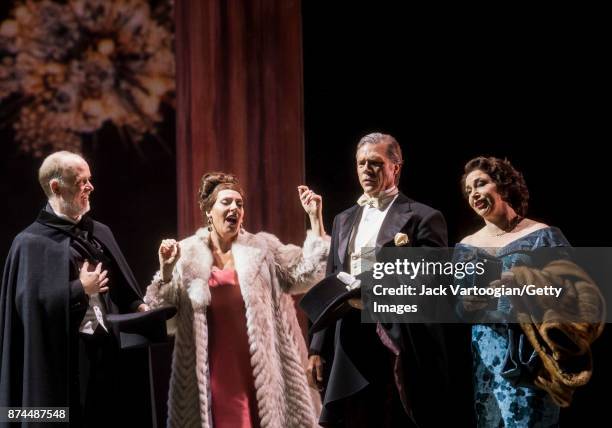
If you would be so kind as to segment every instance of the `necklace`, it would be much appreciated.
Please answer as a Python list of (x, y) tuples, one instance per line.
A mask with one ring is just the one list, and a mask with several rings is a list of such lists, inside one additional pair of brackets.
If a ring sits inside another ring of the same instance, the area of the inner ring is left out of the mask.
[(508, 226), (501, 231), (502, 232), (494, 233), (490, 234), (491, 237), (497, 237), (502, 236), (513, 231), (523, 219), (523, 217), (519, 215), (517, 215), (509, 222)]

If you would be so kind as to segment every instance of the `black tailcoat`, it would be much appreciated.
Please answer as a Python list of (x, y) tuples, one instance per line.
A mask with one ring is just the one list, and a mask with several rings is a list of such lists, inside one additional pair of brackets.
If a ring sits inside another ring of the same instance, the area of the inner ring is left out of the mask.
[[(439, 426), (440, 419), (448, 386), (448, 361), (443, 327), (435, 324), (361, 324), (359, 311), (354, 310), (334, 325), (314, 335), (310, 347), (310, 353), (320, 355), (324, 358), (326, 371), (325, 376), (326, 384), (323, 399), (323, 408), (320, 423), (325, 426), (369, 426), (374, 422), (379, 426), (394, 426), (407, 418), (419, 426)], [(376, 247), (393, 246), (396, 233), (407, 234), (410, 246), (447, 247), (447, 230), (443, 214), (400, 193), (386, 214), (377, 238)], [(361, 215), (362, 207), (356, 205), (334, 217), (332, 238), (327, 267), (327, 275), (347, 270), (346, 262), (351, 234)], [(385, 404), (389, 391), (401, 400), (400, 413)], [(372, 391), (363, 398), (357, 398), (368, 389)]]

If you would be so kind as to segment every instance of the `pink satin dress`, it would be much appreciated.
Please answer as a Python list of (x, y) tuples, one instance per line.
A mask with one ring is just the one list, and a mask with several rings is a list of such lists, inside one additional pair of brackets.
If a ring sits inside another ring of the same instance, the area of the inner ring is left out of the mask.
[(213, 266), (209, 282), (211, 297), (211, 305), (208, 310), (207, 315), (209, 334), (209, 360), (213, 427), (218, 428), (251, 428), (260, 426), (257, 408), (256, 394), (250, 358), (244, 303), (235, 269), (219, 269)]

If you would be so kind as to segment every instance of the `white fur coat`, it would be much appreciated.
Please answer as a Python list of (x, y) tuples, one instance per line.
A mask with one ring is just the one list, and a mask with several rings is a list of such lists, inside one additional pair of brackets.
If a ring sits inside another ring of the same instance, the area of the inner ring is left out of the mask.
[[(296, 317), (293, 300), (287, 293), (302, 293), (324, 276), (326, 259), (329, 248), (329, 238), (319, 238), (309, 230), (303, 248), (292, 245), (284, 245), (273, 235), (261, 232), (257, 234), (241, 233), (231, 247), (246, 312), (247, 331), (261, 428), (317, 427), (320, 405), (319, 394), (308, 386), (304, 371), (307, 361), (307, 350)], [(208, 244), (209, 232), (205, 229), (199, 229), (196, 234), (180, 242), (181, 256), (174, 269), (172, 282), (160, 285), (159, 272), (147, 289), (145, 302), (153, 307), (169, 304), (176, 305), (178, 310), (175, 320), (175, 344), (172, 365), (168, 406), (168, 427), (212, 427), (208, 370), (208, 331), (206, 313), (208, 306), (213, 304), (208, 284), (213, 258)]]

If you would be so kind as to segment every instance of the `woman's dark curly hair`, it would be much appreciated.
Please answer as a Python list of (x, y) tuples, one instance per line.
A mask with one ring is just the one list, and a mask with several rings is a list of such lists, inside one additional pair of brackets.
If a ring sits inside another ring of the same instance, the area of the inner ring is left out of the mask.
[(461, 179), (462, 191), (464, 196), (468, 196), (465, 190), (465, 181), (468, 174), (475, 170), (480, 170), (488, 174), (496, 185), (498, 191), (503, 199), (514, 209), (516, 213), (522, 217), (526, 215), (528, 207), (529, 192), (522, 174), (514, 168), (510, 162), (506, 159), (501, 159), (493, 157), (484, 157), (480, 156), (470, 160), (465, 164), (464, 173)]
[(222, 190), (230, 189), (239, 192), (244, 199), (245, 197), (243, 189), (242, 189), (236, 176), (232, 174), (220, 172), (208, 172), (202, 176), (200, 186), (198, 192), (198, 201), (201, 212), (205, 216), (207, 212), (211, 210), (217, 199), (218, 193)]

